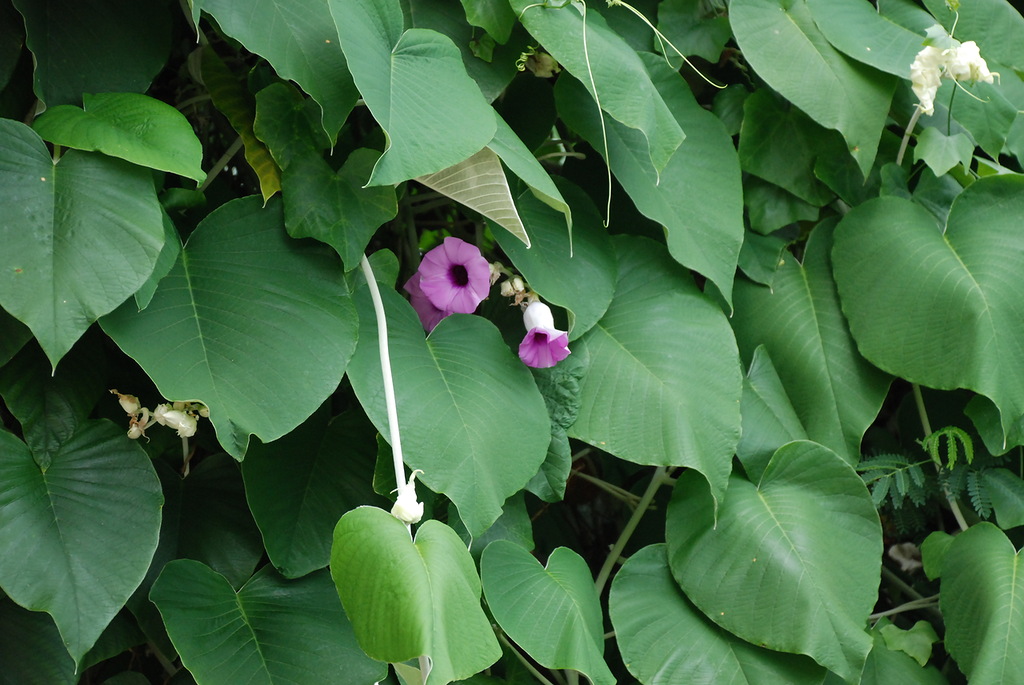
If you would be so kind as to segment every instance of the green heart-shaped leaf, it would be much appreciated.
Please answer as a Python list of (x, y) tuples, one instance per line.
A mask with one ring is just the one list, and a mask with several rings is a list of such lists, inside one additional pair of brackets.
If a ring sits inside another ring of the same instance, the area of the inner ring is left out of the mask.
[(141, 312), (130, 302), (103, 320), (101, 325), (114, 341), (143, 367), (167, 399), (200, 401), (210, 408), (210, 419), (225, 450), (237, 459), (242, 459), (251, 433), (268, 442), (284, 435), (308, 417), (337, 387), (355, 344), (356, 330), (355, 312), (336, 261), (323, 247), (293, 241), (285, 235), (280, 201), (263, 208), (257, 196), (231, 201), (209, 215), (191, 235), (176, 264), (160, 284), (149, 306)]
[(877, 366), (913, 382), (939, 389), (969, 388), (990, 398), (999, 409), (1004, 437), (1020, 431), (1016, 426), (1024, 410), (1024, 289), (1017, 267), (1024, 258), (1024, 235), (1020, 230), (1020, 218), (1024, 213), (1024, 178), (1015, 175), (982, 178), (963, 191), (951, 205), (945, 234), (937, 227), (933, 216), (921, 206), (897, 197), (881, 197), (857, 207), (844, 217), (836, 231), (833, 255), (836, 281), (852, 333), (862, 354)]
[(642, 683), (669, 685), (692, 683), (710, 683), (734, 685), (757, 685), (761, 683), (789, 683), (793, 685), (821, 685), (825, 670), (806, 657), (770, 651), (743, 641), (710, 621), (689, 602), (672, 577), (664, 544), (647, 546), (633, 554), (617, 573), (611, 587), (609, 610), (618, 645), (627, 669)]
[(93, 322), (114, 309), (141, 287), (152, 272), (164, 242), (161, 214), (150, 172), (139, 167), (100, 154), (69, 151), (55, 164), (39, 136), (21, 123), (0, 119), (0, 187), (4, 188), (0, 211), (4, 217), (0, 229), (0, 305), (30, 328), (54, 366)]
[(456, 679), (467, 678), (494, 663), (502, 653), (487, 618), (480, 605), (481, 588), (472, 557), (464, 544), (452, 529), (437, 521), (427, 521), (419, 527), (414, 541), (402, 523), (385, 511), (372, 507), (360, 507), (345, 514), (335, 528), (331, 559), (331, 573), (361, 648), (370, 656), (381, 661), (402, 662), (421, 656), (428, 656), (432, 665), (426, 685), (442, 685)]
[(0, 585), (15, 602), (31, 610), (51, 613), (72, 658), (78, 663), (142, 580), (156, 548), (163, 500), (158, 479), (143, 449), (125, 437), (122, 429), (107, 421), (86, 422), (53, 454), (47, 467), (41, 468), (26, 445), (9, 433), (0, 431), (0, 536)]
[(440, 171), (466, 159), (488, 144), (496, 132), (495, 116), (476, 84), (467, 74), (459, 50), (449, 38), (435, 31), (424, 29), (404, 29), (402, 8), (398, 0), (328, 0), (352, 76), (367, 106), (388, 137), (386, 150), (375, 166), (368, 185), (387, 185)]
[(877, 597), (882, 549), (881, 525), (867, 490), (854, 468), (827, 448), (812, 442), (792, 442), (778, 449), (756, 485), (734, 474), (717, 513), (704, 480), (693, 473), (684, 473), (677, 482), (667, 516), (666, 534), (671, 571), (688, 598), (711, 620), (749, 642), (782, 651), (806, 654), (849, 681), (859, 674), (873, 643), (864, 625)]
[(367, 658), (359, 649), (326, 570), (290, 581), (281, 577), (269, 565), (260, 570), (237, 593), (225, 578), (200, 562), (182, 559), (169, 562), (154, 585), (150, 596), (160, 609), (170, 636), (185, 665), (199, 682), (276, 683), (338, 682), (339, 674), (344, 674), (344, 682), (369, 683), (384, 679), (386, 667)]
[(551, 553), (546, 567), (542, 567), (529, 551), (511, 542), (498, 540), (485, 549), (481, 559), (481, 575), (486, 598), (495, 619), (509, 637), (542, 665), (548, 668), (577, 670), (596, 685), (615, 683), (615, 678), (604, 661), (604, 635), (602, 611), (591, 573), (585, 561), (576, 552), (561, 546)]
[(739, 435), (742, 374), (732, 332), (724, 313), (698, 290), (689, 274), (670, 257), (663, 247), (649, 240), (630, 236), (613, 236), (612, 244), (619, 261), (617, 289), (606, 313), (592, 329), (575, 343), (586, 346), (592, 364), (582, 382), (580, 414), (568, 434), (637, 464), (692, 466), (707, 478), (717, 499), (724, 492)]
[(942, 561), (940, 606), (946, 624), (945, 645), (965, 675), (973, 682), (1007, 683), (1024, 681), (1024, 654), (1019, 647), (1024, 641), (1024, 576), (1021, 559), (1013, 544), (999, 528), (983, 521), (951, 540)]

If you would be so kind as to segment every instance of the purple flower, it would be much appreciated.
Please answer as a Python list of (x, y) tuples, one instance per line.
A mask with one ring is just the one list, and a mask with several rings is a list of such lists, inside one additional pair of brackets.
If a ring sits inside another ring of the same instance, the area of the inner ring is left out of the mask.
[(420, 319), (425, 331), (430, 332), (444, 318), (452, 312), (446, 312), (435, 307), (423, 292), (420, 285), (421, 275), (418, 271), (402, 286), (410, 295), (410, 302)]
[(551, 309), (541, 302), (534, 302), (529, 305), (524, 313), (524, 323), (528, 332), (519, 347), (519, 356), (526, 365), (535, 368), (546, 368), (553, 367), (569, 355), (567, 332), (555, 329)]
[(420, 277), (419, 286), (423, 294), (435, 308), (443, 312), (445, 316), (452, 313), (473, 313), (482, 300), (488, 296), (490, 285), (490, 266), (477, 247), (454, 237), (446, 237), (441, 245), (425, 254), (418, 271)]

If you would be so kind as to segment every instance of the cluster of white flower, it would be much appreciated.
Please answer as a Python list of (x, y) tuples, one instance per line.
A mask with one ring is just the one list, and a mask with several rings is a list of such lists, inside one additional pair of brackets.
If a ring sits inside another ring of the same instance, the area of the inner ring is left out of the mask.
[(926, 46), (917, 55), (911, 66), (912, 89), (919, 99), (919, 107), (923, 114), (931, 116), (934, 112), (934, 101), (942, 77), (958, 81), (981, 81), (992, 84), (997, 72), (990, 72), (985, 61), (980, 55), (980, 50), (974, 41), (959, 43), (953, 42), (957, 45), (945, 49), (933, 46)]
[(118, 395), (119, 403), (129, 417), (128, 438), (135, 439), (145, 436), (145, 429), (154, 422), (175, 430), (180, 438), (192, 437), (196, 433), (198, 417), (209, 418), (209, 409), (200, 402), (175, 402), (168, 404), (160, 404), (152, 411), (142, 406), (137, 397), (129, 394), (123, 394), (112, 388), (109, 392)]

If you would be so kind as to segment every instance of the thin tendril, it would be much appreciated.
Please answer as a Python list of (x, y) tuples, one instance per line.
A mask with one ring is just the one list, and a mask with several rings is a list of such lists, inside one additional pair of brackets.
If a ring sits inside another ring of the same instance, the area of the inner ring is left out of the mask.
[(593, 94), (598, 110), (601, 125), (602, 143), (605, 155), (608, 193), (607, 197), (605, 218), (603, 225), (606, 229), (609, 225), (612, 194), (612, 182), (610, 164), (610, 155), (607, 138), (607, 133), (603, 110), (599, 97), (590, 61), (587, 33), (587, 17), (586, 4), (581, 0), (574, 0), (574, 4), (578, 4), (582, 8), (583, 26), (583, 50)]

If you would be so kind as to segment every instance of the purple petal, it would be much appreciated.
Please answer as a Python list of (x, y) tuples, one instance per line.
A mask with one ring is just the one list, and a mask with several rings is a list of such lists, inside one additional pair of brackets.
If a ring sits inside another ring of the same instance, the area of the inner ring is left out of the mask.
[(549, 368), (566, 358), (569, 354), (567, 333), (553, 329), (539, 328), (533, 328), (525, 336), (519, 347), (519, 356), (526, 365), (535, 368)]
[(447, 237), (441, 245), (424, 255), (418, 272), (421, 277), (419, 284), (423, 293), (436, 309), (450, 313), (472, 313), (490, 291), (490, 266), (477, 247), (455, 237)]
[(404, 288), (410, 295), (410, 302), (420, 319), (425, 330), (429, 332), (444, 318), (453, 312), (446, 312), (435, 307), (424, 294), (420, 285), (421, 277), (417, 272), (405, 283)]

